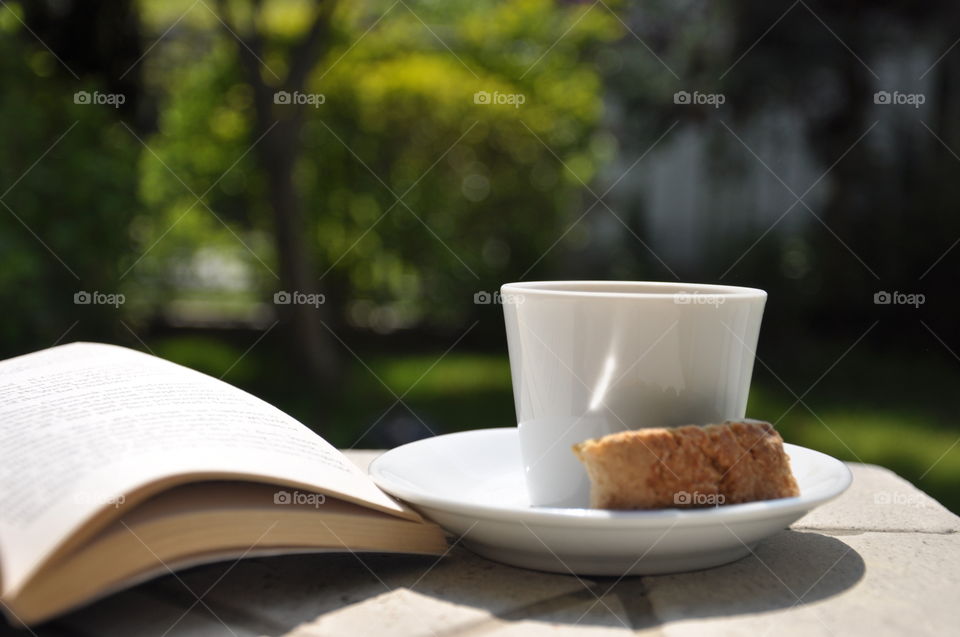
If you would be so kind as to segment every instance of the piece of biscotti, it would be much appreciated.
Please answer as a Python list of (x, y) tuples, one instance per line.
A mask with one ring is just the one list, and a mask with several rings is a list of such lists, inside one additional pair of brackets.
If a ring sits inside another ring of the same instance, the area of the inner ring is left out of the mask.
[(789, 458), (784, 451), (782, 439), (770, 423), (746, 420), (741, 422), (671, 428), (655, 428), (619, 432), (573, 445), (574, 452), (585, 466), (591, 482), (590, 506), (594, 508), (623, 509), (690, 508), (798, 496), (799, 490), (790, 468)]

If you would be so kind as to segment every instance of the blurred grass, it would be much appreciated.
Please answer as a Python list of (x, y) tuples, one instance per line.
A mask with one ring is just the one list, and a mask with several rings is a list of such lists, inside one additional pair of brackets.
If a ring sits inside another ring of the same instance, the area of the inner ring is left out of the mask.
[[(322, 423), (321, 434), (337, 447), (387, 447), (428, 435), (479, 428), (513, 426), (515, 422), (509, 366), (505, 353), (426, 353), (386, 355), (378, 351), (357, 351), (363, 363), (353, 358), (346, 360), (345, 383), (334, 392), (325, 388), (305, 387), (276, 347), (257, 347), (241, 358), (245, 347), (224, 344), (201, 337), (168, 338), (151, 345), (157, 354), (223, 379), (254, 393), (308, 424)], [(881, 366), (867, 351), (842, 362), (796, 405), (796, 396), (759, 363), (756, 370), (747, 415), (774, 422), (786, 441), (822, 451), (843, 460), (885, 465), (956, 512), (960, 510), (960, 443), (945, 400), (930, 402), (931, 387), (955, 385), (957, 371), (952, 367), (902, 359), (892, 366), (887, 353)], [(822, 358), (819, 367), (798, 365), (784, 382), (800, 394), (823, 373)]]
[[(747, 413), (755, 417), (774, 421), (785, 441), (815, 449), (844, 460), (876, 464), (889, 468), (938, 500), (952, 511), (960, 513), (960, 447), (957, 430), (934, 410), (903, 406), (890, 408), (862, 401), (853, 394), (845, 406), (808, 397), (803, 400), (810, 409), (799, 403), (791, 408), (796, 399), (782, 387), (761, 381), (753, 384)], [(896, 394), (886, 393), (887, 400)]]

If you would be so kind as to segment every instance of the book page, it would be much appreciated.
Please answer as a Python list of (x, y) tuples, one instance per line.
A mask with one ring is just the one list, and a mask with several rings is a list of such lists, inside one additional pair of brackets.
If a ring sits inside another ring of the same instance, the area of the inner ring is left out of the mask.
[(95, 343), (72, 343), (0, 362), (0, 578), (5, 596), (20, 588), (35, 568), (71, 533), (105, 507), (123, 508), (126, 494), (152, 482), (188, 474), (247, 476), (253, 479), (296, 484), (359, 501), (382, 510), (403, 514), (404, 509), (328, 443), (288, 415), (244, 391), (204, 374), (134, 350)]

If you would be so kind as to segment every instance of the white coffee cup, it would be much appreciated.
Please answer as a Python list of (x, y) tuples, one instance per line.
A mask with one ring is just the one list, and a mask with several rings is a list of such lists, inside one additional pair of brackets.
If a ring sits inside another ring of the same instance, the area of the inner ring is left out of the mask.
[(570, 448), (581, 441), (628, 429), (714, 423), (744, 418), (766, 292), (753, 288), (700, 284), (618, 281), (554, 281), (509, 283), (501, 288), (520, 444), (530, 502), (534, 506), (584, 507), (590, 498), (587, 474)]

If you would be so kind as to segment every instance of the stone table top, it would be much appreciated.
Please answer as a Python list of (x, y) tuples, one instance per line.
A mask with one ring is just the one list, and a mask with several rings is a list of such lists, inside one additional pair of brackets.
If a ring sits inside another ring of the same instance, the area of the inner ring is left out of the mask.
[[(753, 555), (722, 567), (683, 574), (618, 578), (583, 578), (518, 569), (486, 560), (457, 545), (442, 559), (418, 556), (333, 553), (259, 558), (203, 566), (141, 584), (33, 629), (38, 637), (67, 635), (100, 636), (168, 635), (313, 637), (323, 635), (585, 635), (633, 632), (645, 635), (896, 635), (938, 635), (960, 630), (960, 519), (930, 497), (889, 470), (873, 465), (849, 464), (855, 478), (848, 492), (758, 545)], [(377, 451), (347, 451), (348, 458), (365, 468)], [(30, 633), (3, 626), (0, 635), (22, 637)]]

